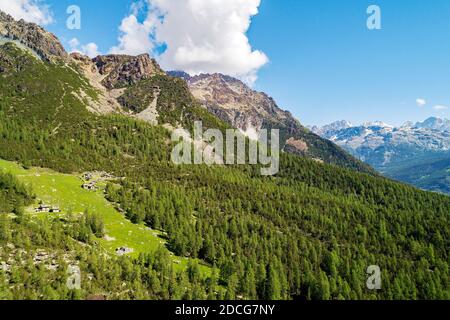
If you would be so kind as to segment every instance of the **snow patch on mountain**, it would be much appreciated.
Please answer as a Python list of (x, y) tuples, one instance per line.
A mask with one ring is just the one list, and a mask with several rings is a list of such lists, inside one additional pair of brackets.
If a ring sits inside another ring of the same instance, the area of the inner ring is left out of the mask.
[(378, 168), (385, 166), (392, 162), (404, 160), (429, 153), (441, 153), (450, 152), (450, 120), (446, 119), (441, 119), (432, 117), (424, 121), (415, 124), (408, 122), (398, 128), (380, 121), (365, 123), (359, 126), (351, 126), (349, 122), (345, 121), (340, 121), (321, 127), (315, 127), (309, 128), (315, 133), (334, 142), (362, 160)]

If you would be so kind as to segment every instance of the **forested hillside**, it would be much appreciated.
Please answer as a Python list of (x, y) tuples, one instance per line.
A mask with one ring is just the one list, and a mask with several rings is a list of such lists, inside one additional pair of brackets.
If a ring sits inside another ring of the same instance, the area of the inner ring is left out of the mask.
[(4, 173), (0, 171), (0, 214), (15, 213), (20, 213), (22, 208), (26, 205), (31, 204), (32, 197), (30, 191), (17, 180), (13, 175)]
[[(58, 215), (52, 214), (32, 215), (23, 207), (32, 203), (33, 197), (29, 192), (27, 187), (11, 175), (2, 173), (17, 165), (0, 160), (1, 204), (10, 204), (13, 208), (0, 209), (0, 300), (5, 299), (103, 299), (205, 299), (208, 295), (212, 297), (215, 291), (220, 298), (224, 295), (224, 289), (216, 285), (217, 270), (210, 270), (207, 278), (198, 263), (190, 259), (185, 266), (175, 265), (173, 256), (161, 246), (150, 252), (144, 252), (134, 255), (133, 259), (127, 256), (117, 257), (111, 254), (99, 242), (112, 221), (105, 221), (102, 217), (109, 214), (85, 212), (81, 216), (71, 211)], [(14, 174), (20, 174), (21, 179), (27, 175), (34, 180), (48, 175), (47, 179), (55, 187), (53, 181), (61, 180), (61, 175), (46, 170), (14, 169)], [(67, 284), (77, 279), (80, 288), (70, 288)], [(139, 241), (148, 241), (150, 236), (143, 236)], [(48, 187), (50, 193), (54, 194), (56, 190)], [(139, 230), (140, 226), (136, 225), (133, 231)], [(118, 236), (123, 238), (126, 234)]]
[(405, 182), (423, 189), (450, 195), (450, 153), (442, 153), (444, 154), (428, 155), (422, 158), (418, 157), (412, 161), (410, 160), (400, 161), (387, 167), (383, 168), (383, 174), (396, 180)]

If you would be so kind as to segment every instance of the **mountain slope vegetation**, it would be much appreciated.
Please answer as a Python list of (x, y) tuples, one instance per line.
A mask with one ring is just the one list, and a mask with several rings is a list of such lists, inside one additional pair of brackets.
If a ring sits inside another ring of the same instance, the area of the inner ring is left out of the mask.
[[(106, 187), (106, 196), (109, 201), (120, 205), (129, 220), (167, 233), (167, 247), (180, 257), (200, 259), (217, 271), (205, 278), (199, 275), (198, 266), (193, 265), (181, 273), (174, 272), (166, 254), (116, 258), (94, 257), (99, 249), (88, 240), (86, 248), (77, 242), (79, 229), (83, 227), (83, 219), (74, 221), (69, 228), (57, 221), (35, 225), (26, 219), (1, 217), (13, 234), (2, 243), (12, 243), (28, 252), (44, 247), (56, 251), (74, 248), (83, 253), (80, 264), (96, 276), (93, 284), (79, 290), (66, 290), (61, 279), (54, 288), (29, 280), (26, 286), (9, 293), (5, 298), (85, 298), (90, 294), (107, 293), (109, 298), (138, 299), (222, 299), (450, 299), (448, 246), (450, 237), (449, 223), (450, 197), (424, 192), (399, 183), (289, 154), (282, 154), (279, 175), (272, 177), (261, 177), (257, 166), (237, 166), (173, 165), (169, 158), (172, 147), (169, 130), (123, 115), (103, 115), (87, 112), (88, 101), (76, 93), (82, 91), (95, 101), (97, 92), (77, 68), (69, 64), (40, 61), (28, 53), (9, 43), (0, 46), (0, 158), (21, 163), (27, 167), (43, 167), (67, 173), (103, 170), (123, 179)], [(371, 265), (379, 265), (382, 271), (383, 290), (371, 291), (366, 288), (366, 268)], [(8, 280), (22, 283), (32, 268), (30, 263), (18, 268), (23, 276), (17, 278), (6, 276)], [(23, 233), (38, 235), (22, 246), (20, 238)], [(194, 109), (187, 107), (174, 121), (182, 121), (181, 115)], [(30, 203), (26, 196), (17, 205)], [(125, 292), (119, 288), (122, 282), (126, 284)], [(34, 277), (45, 279), (41, 271)], [(7, 253), (18, 256), (12, 248)], [(58, 269), (56, 275), (65, 271)], [(212, 121), (223, 122), (213, 117)]]
[(31, 203), (32, 199), (31, 192), (23, 185), (11, 174), (0, 172), (0, 214), (15, 213), (19, 213), (23, 207)]
[[(109, 253), (98, 241), (100, 216), (107, 216), (106, 227), (116, 236), (117, 227), (121, 227), (124, 233), (119, 235), (118, 243), (130, 237), (128, 232), (139, 232), (141, 226), (135, 225), (133, 229), (119, 223), (119, 213), (111, 214), (111, 209), (93, 213), (85, 212), (80, 219), (75, 212), (66, 214), (34, 216), (26, 213), (23, 207), (32, 203), (33, 197), (28, 191), (28, 187), (10, 174), (6, 174), (2, 171), (11, 171), (28, 181), (41, 180), (54, 181), (42, 188), (58, 188), (56, 197), (60, 201), (61, 188), (71, 187), (64, 181), (73, 178), (41, 169), (37, 171), (20, 168), (15, 164), (0, 160), (0, 198), (14, 204), (14, 219), (8, 216), (9, 208), (0, 207), (0, 300), (9, 299), (21, 300), (26, 299), (38, 300), (77, 299), (181, 299), (206, 298), (201, 293), (208, 290), (220, 293), (222, 289), (205, 281), (201, 267), (192, 260), (179, 266), (173, 263), (174, 259), (166, 249), (158, 245), (150, 251), (146, 247), (155, 245), (151, 235), (142, 235), (137, 241), (144, 243), (135, 254), (135, 258), (118, 257)], [(73, 269), (78, 270), (80, 289), (69, 288), (67, 283), (73, 280)], [(79, 203), (72, 199), (64, 205), (75, 205), (74, 210)], [(44, 195), (48, 198), (55, 198), (55, 190)], [(196, 290), (192, 283), (209, 289)], [(93, 204), (86, 201), (83, 205), (92, 209)], [(72, 194), (82, 192), (71, 189)], [(13, 194), (8, 190), (21, 190)], [(214, 279), (214, 269), (209, 279)], [(110, 230), (115, 222), (116, 230)], [(94, 193), (87, 198), (97, 197)]]

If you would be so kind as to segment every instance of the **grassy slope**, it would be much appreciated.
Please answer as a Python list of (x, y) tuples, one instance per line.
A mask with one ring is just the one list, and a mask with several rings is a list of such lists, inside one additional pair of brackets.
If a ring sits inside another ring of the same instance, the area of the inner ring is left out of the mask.
[[(165, 247), (161, 232), (156, 230), (151, 230), (142, 225), (133, 224), (129, 221), (121, 214), (105, 199), (102, 190), (94, 192), (81, 189), (82, 181), (77, 175), (61, 174), (48, 169), (34, 168), (27, 170), (13, 162), (5, 161), (0, 159), (0, 170), (15, 175), (22, 182), (26, 185), (31, 186), (37, 198), (36, 202), (26, 210), (28, 213), (32, 213), (40, 200), (47, 204), (60, 207), (62, 211), (61, 216), (70, 212), (74, 214), (83, 213), (87, 210), (91, 213), (98, 214), (101, 216), (105, 224), (105, 233), (114, 240), (108, 241), (104, 239), (98, 239), (99, 243), (111, 254), (115, 254), (115, 250), (120, 247), (132, 248), (135, 251), (130, 255), (136, 257), (143, 253), (154, 253), (158, 248)], [(185, 268), (188, 262), (188, 258), (173, 257), (174, 268)], [(209, 274), (211, 269), (201, 264), (201, 269), (204, 274)], [(42, 217), (54, 215), (55, 214), (42, 213), (34, 215)]]

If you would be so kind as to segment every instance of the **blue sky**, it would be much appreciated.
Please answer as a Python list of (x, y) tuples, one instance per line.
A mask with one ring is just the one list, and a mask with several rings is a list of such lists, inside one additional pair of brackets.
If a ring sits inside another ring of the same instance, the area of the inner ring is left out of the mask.
[[(450, 117), (450, 94), (450, 1), (446, 0), (343, 0), (262, 0), (258, 14), (254, 16), (247, 34), (252, 50), (258, 50), (268, 58), (268, 62), (259, 68), (254, 88), (265, 92), (274, 97), (281, 107), (290, 111), (305, 125), (322, 124), (344, 119), (357, 123), (378, 120), (397, 125), (409, 120), (420, 121), (430, 116)], [(53, 14), (54, 21), (46, 27), (60, 38), (67, 48), (70, 39), (77, 38), (82, 45), (94, 41), (103, 54), (118, 44), (119, 26), (124, 18), (130, 14), (133, 1), (129, 0), (45, 0)], [(366, 8), (374, 3), (381, 8), (382, 30), (368, 30), (366, 26)], [(66, 29), (67, 7), (73, 4), (80, 6), (82, 13), (82, 30), (70, 30)], [(426, 101), (426, 106), (418, 106), (416, 101), (420, 98)]]
[[(249, 36), (254, 47), (262, 49), (270, 58), (270, 64), (261, 70), (256, 88), (269, 91), (280, 104), (290, 110), (306, 124), (316, 123), (321, 124), (340, 119), (356, 122), (380, 120), (398, 125), (407, 120), (418, 121), (432, 115), (449, 117), (449, 110), (437, 111), (432, 108), (437, 105), (449, 106), (450, 102), (450, 0), (398, 0), (381, 1), (347, 0), (343, 1), (325, 0), (293, 0), (273, 1), (262, 1), (259, 15), (255, 17)], [(382, 30), (369, 31), (366, 26), (366, 10), (369, 4), (379, 4), (382, 14)], [(426, 99), (427, 103), (425, 107), (417, 107), (416, 98)]]

